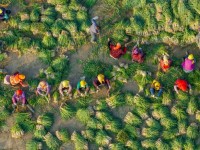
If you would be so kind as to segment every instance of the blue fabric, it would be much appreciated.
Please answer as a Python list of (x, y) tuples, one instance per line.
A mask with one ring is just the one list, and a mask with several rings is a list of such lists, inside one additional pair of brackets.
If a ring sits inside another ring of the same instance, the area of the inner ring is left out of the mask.
[[(150, 88), (150, 92), (152, 96), (153, 94), (154, 96), (155, 92), (154, 88)], [(158, 91), (158, 97), (160, 97), (161, 96), (163, 91), (162, 88)]]

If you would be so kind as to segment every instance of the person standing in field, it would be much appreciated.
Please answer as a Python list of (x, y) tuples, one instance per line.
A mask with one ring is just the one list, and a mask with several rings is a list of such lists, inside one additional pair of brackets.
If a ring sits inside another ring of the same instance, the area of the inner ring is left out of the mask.
[(72, 98), (72, 87), (69, 81), (67, 80), (65, 80), (61, 82), (59, 86), (59, 92), (63, 100), (64, 96), (68, 96), (71, 100)]
[(51, 97), (50, 96), (50, 85), (45, 81), (41, 81), (38, 86), (36, 92), (37, 97), (39, 95), (43, 96), (47, 96), (49, 101)]
[(98, 16), (97, 16), (93, 18), (92, 17), (91, 23), (92, 21), (92, 25), (91, 25), (89, 30), (91, 35), (91, 43), (96, 43), (97, 39), (97, 34), (99, 34), (99, 27), (97, 25), (96, 21), (98, 18)]
[(163, 72), (167, 72), (170, 67), (171, 67), (172, 61), (170, 58), (169, 59), (167, 55), (162, 55), (164, 56), (160, 59), (159, 60), (159, 70), (160, 68)]
[(195, 68), (195, 62), (194, 55), (192, 54), (187, 55), (189, 54), (187, 54), (185, 58), (184, 56), (184, 62), (183, 60), (182, 65), (184, 72), (188, 73), (192, 72)]
[(174, 89), (177, 94), (179, 94), (179, 90), (184, 91), (182, 92), (187, 92), (192, 93), (191, 85), (185, 80), (183, 79), (177, 79), (174, 86)]

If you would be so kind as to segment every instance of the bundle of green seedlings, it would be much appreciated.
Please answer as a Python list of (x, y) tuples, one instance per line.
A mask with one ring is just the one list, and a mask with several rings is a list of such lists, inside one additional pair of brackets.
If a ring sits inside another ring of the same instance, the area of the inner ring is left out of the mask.
[(45, 132), (43, 128), (43, 127), (48, 130), (50, 129), (53, 124), (54, 120), (53, 115), (49, 113), (45, 113), (43, 114), (38, 116), (37, 120), (37, 124), (42, 125), (37, 127), (39, 128), (36, 130), (40, 130), (40, 134), (44, 134)]
[(111, 73), (112, 75), (114, 80), (117, 80), (123, 83), (127, 83), (128, 77), (128, 75), (126, 73), (126, 69), (128, 69), (128, 64), (120, 63), (119, 62), (119, 66), (115, 65), (113, 67), (113, 71)]
[(53, 135), (49, 132), (44, 136), (44, 140), (48, 148), (52, 150), (57, 149), (60, 145), (59, 140)]
[(59, 109), (60, 109), (60, 114), (62, 118), (67, 120), (71, 118), (75, 115), (75, 108), (72, 106), (68, 104), (62, 104)]
[(116, 94), (109, 96), (111, 97), (106, 98), (106, 102), (109, 107), (113, 109), (114, 108), (121, 106), (125, 104), (124, 97), (125, 96), (121, 93), (114, 93)]
[(70, 139), (68, 131), (65, 129), (59, 129), (61, 130), (57, 130), (55, 133), (57, 138), (64, 143), (69, 142)]
[(88, 150), (88, 143), (84, 137), (79, 133), (78, 133), (75, 131), (74, 131), (71, 136), (71, 140), (72, 140), (75, 146), (75, 149), (78, 150)]
[(26, 150), (42, 150), (43, 148), (43, 147), (42, 143), (37, 141), (38, 140), (31, 139), (33, 140), (28, 141), (26, 144)]

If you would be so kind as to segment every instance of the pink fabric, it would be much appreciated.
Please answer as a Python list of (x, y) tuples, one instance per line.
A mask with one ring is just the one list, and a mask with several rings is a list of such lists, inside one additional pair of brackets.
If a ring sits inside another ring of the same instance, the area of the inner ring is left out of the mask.
[(184, 62), (182, 64), (183, 69), (189, 71), (194, 70), (195, 66), (194, 60), (189, 60), (187, 57)]
[(23, 103), (21, 104), (26, 104), (26, 99), (24, 91), (21, 96), (19, 96), (15, 93), (12, 98), (13, 105), (14, 104), (15, 104), (20, 101)]

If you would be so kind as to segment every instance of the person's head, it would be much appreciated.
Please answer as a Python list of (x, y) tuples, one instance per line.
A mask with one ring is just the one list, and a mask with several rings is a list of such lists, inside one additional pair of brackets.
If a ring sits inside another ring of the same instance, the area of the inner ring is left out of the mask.
[(62, 81), (63, 88), (64, 87), (68, 87), (69, 85), (69, 81), (67, 80), (66, 80)]
[(155, 89), (160, 89), (161, 85), (160, 84), (157, 80), (154, 80), (153, 82)]
[(99, 74), (97, 77), (98, 81), (101, 83), (105, 82), (105, 76), (103, 74)]
[(195, 55), (191, 54), (189, 55), (188, 56), (189, 61), (190, 60), (194, 60), (194, 56)]
[(3, 12), (3, 11), (0, 7), (0, 14), (4, 13)]
[(19, 80), (23, 81), (25, 79), (25, 75), (21, 74), (18, 74), (18, 76)]
[(114, 50), (117, 50), (121, 48), (121, 44), (119, 43), (118, 42), (114, 48)]
[(85, 88), (87, 83), (86, 82), (85, 80), (81, 80), (80, 82), (80, 86), (81, 88)]
[(23, 92), (20, 88), (19, 90), (16, 91), (16, 95), (19, 96), (21, 96)]
[(42, 89), (46, 88), (47, 85), (45, 81), (41, 81), (39, 84)]

